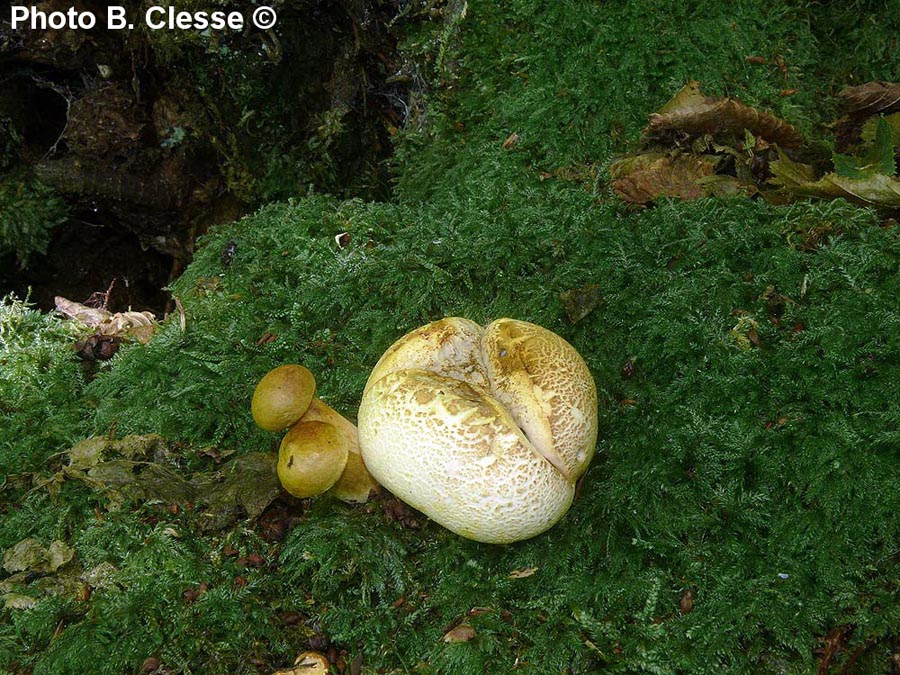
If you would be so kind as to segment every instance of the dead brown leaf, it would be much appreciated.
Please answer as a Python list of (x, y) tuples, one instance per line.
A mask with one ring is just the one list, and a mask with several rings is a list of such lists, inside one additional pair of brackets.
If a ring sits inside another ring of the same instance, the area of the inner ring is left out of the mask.
[(181, 301), (177, 296), (173, 296), (174, 302), (179, 313), (179, 326), (182, 333), (186, 332), (186, 316), (185, 311), (183, 305)]
[(693, 611), (695, 596), (695, 591), (691, 588), (687, 588), (683, 593), (679, 604), (680, 610), (682, 614), (687, 614)]
[(3, 607), (10, 610), (25, 609), (29, 609), (33, 607), (38, 603), (38, 599), (34, 597), (19, 593), (11, 592), (3, 595), (2, 599), (4, 603)]
[[(852, 624), (848, 624), (831, 629), (826, 635), (816, 638), (821, 646), (813, 650), (814, 654), (821, 657), (818, 665), (817, 672), (820, 675), (825, 675), (831, 671), (832, 661), (843, 652), (845, 651), (848, 645), (848, 641), (855, 628)], [(842, 668), (841, 672), (845, 672)]]
[(643, 132), (648, 139), (670, 138), (674, 135), (699, 136), (706, 134), (714, 136), (725, 135), (743, 138), (746, 131), (784, 147), (796, 147), (802, 143), (802, 136), (797, 129), (785, 121), (730, 98), (707, 97), (702, 93), (698, 82), (691, 81), (657, 112), (650, 116), (650, 122)]
[[(744, 183), (732, 176), (715, 174), (715, 168), (718, 158), (711, 155), (700, 155), (679, 154), (675, 156), (656, 156), (647, 162), (638, 161), (634, 158), (626, 158), (627, 166), (617, 162), (610, 170), (613, 176), (622, 176), (613, 182), (612, 187), (625, 201), (636, 204), (648, 204), (661, 197), (672, 197), (688, 200), (711, 196), (729, 196), (742, 193), (751, 194), (756, 191), (755, 186)], [(633, 171), (627, 172), (633, 166)]]
[(161, 663), (161, 659), (154, 655), (145, 659), (141, 667), (141, 673), (145, 675), (149, 675), (159, 670)]
[(758, 324), (756, 320), (739, 309), (737, 312), (738, 321), (733, 328), (729, 331), (729, 335), (735, 342), (740, 349), (746, 351), (754, 347), (761, 347), (761, 342), (758, 330)]
[(3, 569), (10, 574), (21, 572), (54, 573), (62, 567), (72, 561), (75, 555), (75, 550), (60, 540), (52, 541), (49, 547), (45, 547), (37, 540), (30, 537), (19, 542), (5, 551), (3, 559)]
[(900, 110), (900, 83), (878, 82), (871, 82), (858, 86), (846, 87), (837, 95), (842, 99), (847, 112), (854, 116), (867, 116), (882, 113), (894, 112)]
[(276, 335), (270, 332), (266, 332), (257, 342), (257, 346), (262, 346), (273, 342), (277, 339)]
[(102, 308), (94, 308), (57, 296), (55, 300), (56, 309), (66, 317), (78, 322), (87, 327), (95, 329), (97, 335), (135, 339), (142, 344), (149, 342), (158, 325), (155, 316), (150, 312), (136, 312), (132, 311), (112, 313)]
[[(868, 118), (863, 124), (860, 133), (861, 140), (868, 143), (874, 143), (876, 136), (877, 128), (881, 115)], [(900, 146), (900, 112), (884, 115), (884, 120), (889, 126), (891, 133), (891, 141), (895, 148), (900, 150), (897, 146)]]
[(601, 303), (602, 299), (600, 292), (600, 286), (596, 284), (588, 284), (582, 287), (569, 290), (560, 293), (559, 296), (569, 321), (573, 325), (587, 316)]
[(527, 568), (517, 569), (512, 571), (508, 576), (508, 578), (513, 579), (520, 579), (529, 577), (533, 575), (538, 571), (539, 567), (529, 567)]
[(469, 624), (461, 623), (447, 632), (443, 637), (443, 641), (446, 643), (454, 643), (467, 642), (473, 639), (476, 635), (476, 631)]
[(782, 152), (779, 152), (779, 159), (770, 163), (770, 169), (773, 175), (772, 183), (795, 195), (826, 199), (844, 198), (857, 204), (888, 208), (900, 208), (900, 179), (878, 173), (870, 174), (863, 178), (853, 178), (835, 173), (829, 173), (816, 180), (814, 169), (810, 166), (794, 161)]
[[(275, 457), (272, 453), (256, 452), (246, 453), (226, 462), (216, 471), (195, 474), (187, 479), (166, 462), (169, 452), (168, 444), (159, 435), (144, 435), (112, 440), (100, 437), (86, 439), (69, 450), (69, 465), (60, 472), (59, 477), (83, 481), (93, 489), (103, 492), (110, 502), (110, 508), (115, 508), (126, 500), (156, 501), (176, 505), (203, 504), (206, 508), (202, 525), (205, 530), (223, 529), (241, 517), (254, 521), (282, 492), (275, 470)], [(221, 458), (231, 453), (221, 452)]]
[[(77, 599), (84, 596), (86, 587), (81, 567), (75, 559), (75, 550), (60, 539), (53, 541), (46, 547), (36, 539), (27, 538), (8, 548), (3, 555), (3, 570), (10, 574), (0, 582), (0, 599), (6, 609), (27, 609), (34, 605), (41, 596), (57, 595), (69, 599)], [(20, 593), (27, 587), (29, 594)]]
[(75, 342), (75, 349), (80, 359), (88, 361), (107, 360), (113, 357), (117, 353), (122, 341), (122, 337), (106, 335), (95, 333), (82, 340)]

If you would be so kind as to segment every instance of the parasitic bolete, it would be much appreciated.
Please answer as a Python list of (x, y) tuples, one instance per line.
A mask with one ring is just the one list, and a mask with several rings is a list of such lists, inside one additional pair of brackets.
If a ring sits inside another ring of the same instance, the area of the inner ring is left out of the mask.
[(251, 408), (254, 419), (261, 428), (271, 431), (277, 431), (290, 427), (280, 446), (277, 467), (278, 475), (284, 489), (294, 496), (302, 498), (311, 497), (327, 492), (341, 501), (363, 503), (379, 489), (363, 463), (355, 425), (315, 396), (316, 382), (311, 372), (302, 365), (290, 364), (276, 367), (261, 379), (254, 392)]

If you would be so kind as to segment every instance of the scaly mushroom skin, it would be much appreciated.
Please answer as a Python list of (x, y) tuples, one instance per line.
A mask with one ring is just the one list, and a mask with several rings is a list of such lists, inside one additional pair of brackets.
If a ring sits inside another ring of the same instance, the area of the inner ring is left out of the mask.
[(578, 353), (560, 337), (534, 324), (503, 318), (483, 329), (467, 319), (452, 317), (423, 326), (397, 341), (376, 365), (366, 385), (359, 412), (359, 435), (364, 461), (376, 480), (397, 496), (459, 535), (487, 543), (507, 543), (533, 537), (555, 524), (572, 504), (575, 480), (585, 471), (594, 451), (597, 434), (597, 394), (592, 376)]
[(511, 319), (498, 319), (485, 328), (482, 344), (486, 359), (491, 388), (499, 400), (508, 408), (519, 425), (541, 454), (573, 482), (586, 471), (594, 454), (598, 431), (596, 386), (588, 367), (574, 348), (561, 337), (535, 324)]

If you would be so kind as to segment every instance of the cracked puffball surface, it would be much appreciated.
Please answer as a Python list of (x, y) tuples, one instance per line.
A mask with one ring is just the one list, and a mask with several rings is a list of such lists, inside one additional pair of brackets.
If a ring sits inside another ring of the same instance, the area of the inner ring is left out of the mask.
[(561, 337), (533, 323), (501, 318), (483, 329), (471, 320), (451, 316), (416, 329), (389, 348), (370, 375), (359, 410), (359, 436), (364, 462), (376, 480), (401, 499), (460, 536), (488, 543), (508, 543), (532, 537), (550, 528), (565, 514), (573, 501), (575, 481), (584, 473), (593, 455), (597, 436), (597, 392), (591, 373), (577, 351)]

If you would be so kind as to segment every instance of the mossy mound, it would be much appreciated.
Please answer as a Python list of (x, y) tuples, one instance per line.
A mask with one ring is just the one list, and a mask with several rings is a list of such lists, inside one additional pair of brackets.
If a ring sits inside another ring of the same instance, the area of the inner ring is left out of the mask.
[[(894, 623), (892, 543), (900, 533), (897, 447), (900, 409), (890, 395), (900, 384), (900, 341), (891, 301), (900, 291), (898, 230), (880, 227), (872, 214), (844, 204), (777, 207), (747, 201), (670, 204), (628, 218), (577, 193), (566, 204), (502, 203), (457, 216), (451, 225), (439, 211), (314, 199), (269, 208), (209, 237), (196, 263), (174, 289), (189, 307), (186, 334), (173, 324), (147, 347), (131, 352), (91, 386), (101, 429), (116, 422), (121, 433), (157, 431), (186, 442), (259, 449), (272, 442), (253, 428), (245, 407), (257, 378), (271, 366), (298, 357), (319, 375), (321, 394), (339, 408), (354, 412), (370, 367), (396, 335), (442, 315), (465, 315), (481, 322), (505, 315), (522, 316), (560, 332), (583, 354), (601, 386), (601, 443), (579, 501), (560, 525), (535, 541), (501, 550), (458, 541), (434, 525), (422, 533), (395, 532), (376, 515), (326, 509), (291, 534), (281, 555), (281, 572), (333, 607), (321, 617), (328, 634), (345, 645), (363, 641), (367, 655), (389, 641), (401, 650), (380, 657), (396, 666), (400, 659), (541, 659), (588, 668), (600, 656), (584, 646), (587, 638), (615, 665), (677, 664), (696, 673), (716, 653), (720, 664), (738, 669), (770, 659), (809, 661), (815, 638), (836, 625), (866, 624), (869, 638), (888, 633)], [(511, 623), (480, 617), (472, 623), (490, 636), (470, 645), (428, 646), (443, 624), (481, 604), (514, 613)], [(603, 303), (575, 326), (567, 324), (559, 292), (592, 283), (603, 288)], [(422, 592), (419, 629), (399, 623), (391, 602)], [(366, 559), (374, 530), (400, 550), (395, 561)], [(812, 252), (799, 243), (810, 230), (827, 227), (834, 235)], [(687, 588), (697, 595), (693, 612), (682, 615), (677, 607)], [(510, 571), (538, 566), (536, 577), (512, 583)], [(223, 271), (220, 250), (235, 241), (238, 253)], [(360, 620), (359, 597), (364, 597), (378, 616)], [(339, 250), (332, 235), (351, 231), (351, 245)], [(333, 574), (341, 558), (361, 575)], [(273, 343), (255, 344), (267, 332), (278, 336)], [(615, 645), (631, 647), (615, 657)]]

